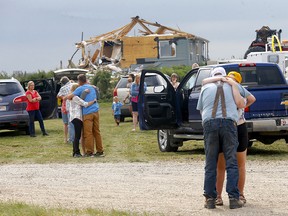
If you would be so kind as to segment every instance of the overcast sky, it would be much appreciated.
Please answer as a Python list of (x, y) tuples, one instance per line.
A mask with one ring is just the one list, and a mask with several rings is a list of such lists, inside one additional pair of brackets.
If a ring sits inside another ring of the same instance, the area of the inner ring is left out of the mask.
[[(39, 70), (49, 71), (59, 68), (61, 59), (65, 68), (75, 49), (75, 43), (81, 41), (81, 33), (84, 33), (84, 40), (97, 35), (111, 31), (130, 23), (132, 17), (139, 15), (142, 19), (178, 29), (205, 38), (209, 40), (209, 55), (211, 60), (215, 60), (232, 57), (241, 58), (256, 35), (255, 30), (267, 25), (273, 29), (282, 29), (282, 39), (288, 39), (288, 0), (202, 0), (198, 1), (192, 0), (179, 0), (170, 2), (166, 0), (121, 0), (100, 1), (96, 0), (0, 0), (0, 17), (1, 29), (0, 44), (1, 48), (0, 55), (0, 72), (4, 71), (10, 73), (14, 71), (20, 71), (35, 72)], [(75, 64), (79, 59), (74, 59)]]

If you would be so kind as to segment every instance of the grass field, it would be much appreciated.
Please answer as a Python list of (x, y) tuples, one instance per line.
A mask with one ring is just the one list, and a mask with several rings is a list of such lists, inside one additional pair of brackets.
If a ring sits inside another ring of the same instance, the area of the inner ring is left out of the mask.
[[(72, 145), (63, 142), (63, 125), (61, 119), (53, 119), (44, 121), (45, 126), (50, 136), (41, 136), (38, 122), (35, 122), (37, 137), (34, 138), (11, 131), (0, 131), (0, 144), (1, 148), (0, 155), (0, 164), (44, 163), (85, 163), (114, 162), (116, 163), (121, 161), (136, 162), (171, 161), (184, 162), (188, 163), (192, 160), (204, 160), (204, 156), (203, 141), (190, 141), (184, 142), (184, 146), (179, 148), (178, 152), (163, 153), (159, 151), (156, 136), (156, 131), (140, 131), (132, 132), (132, 118), (127, 118), (125, 122), (121, 123), (120, 127), (116, 127), (114, 121), (111, 110), (111, 103), (102, 103), (100, 113), (101, 132), (103, 140), (104, 149), (106, 156), (103, 158), (72, 158)], [(48, 209), (41, 207), (28, 205), (21, 203), (0, 203), (0, 215), (30, 215), (60, 215), (98, 215), (102, 216), (107, 215), (113, 216), (124, 215), (136, 215), (130, 213), (117, 211), (107, 212), (95, 209), (83, 209), (79, 210), (61, 209)], [(288, 160), (288, 145), (282, 140), (271, 145), (267, 145), (257, 142), (248, 151), (248, 160)], [(141, 215), (149, 215), (145, 213)]]
[[(160, 160), (180, 161), (199, 160), (204, 160), (204, 156), (203, 141), (185, 141), (183, 147), (179, 148), (178, 152), (174, 152), (164, 153), (159, 151), (156, 136), (157, 131), (140, 131), (132, 132), (132, 118), (126, 118), (125, 122), (121, 123), (119, 127), (116, 127), (114, 121), (111, 110), (111, 103), (104, 103), (100, 105), (100, 126), (106, 158), (101, 158), (100, 162), (116, 162), (120, 161), (139, 162), (146, 162)], [(63, 125), (61, 119), (52, 119), (43, 121), (50, 136), (42, 136), (38, 122), (35, 123), (37, 137), (34, 138), (11, 131), (1, 131), (0, 136), (1, 145), (0, 160), (0, 164), (15, 163), (69, 163), (78, 162), (88, 163), (98, 161), (93, 158), (80, 158), (78, 159), (72, 158), (72, 145), (63, 142)], [(271, 145), (267, 145), (257, 142), (254, 143), (252, 148), (248, 149), (248, 160), (284, 160), (288, 159), (288, 146), (284, 140), (275, 142)]]

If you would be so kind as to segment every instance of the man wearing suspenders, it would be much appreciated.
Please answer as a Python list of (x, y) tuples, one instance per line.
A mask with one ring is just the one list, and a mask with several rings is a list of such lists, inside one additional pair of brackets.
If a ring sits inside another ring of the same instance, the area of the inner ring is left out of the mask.
[(210, 209), (215, 208), (215, 202), (217, 195), (216, 186), (217, 164), (218, 156), (220, 148), (222, 149), (226, 161), (227, 179), (227, 184), (226, 188), (229, 198), (229, 205), (230, 209), (240, 208), (244, 205), (239, 199), (238, 180), (239, 176), (236, 153), (238, 144), (237, 133), (237, 122), (239, 118), (237, 108), (245, 108), (245, 103), (239, 92), (239, 90), (236, 82), (231, 79), (225, 78), (226, 74), (225, 69), (221, 67), (217, 67), (212, 70), (210, 74), (211, 77), (218, 76), (223, 76), (222, 80), (215, 83), (209, 83), (203, 86), (200, 93), (197, 108), (201, 113), (204, 132), (205, 162), (204, 195), (206, 199), (204, 207)]

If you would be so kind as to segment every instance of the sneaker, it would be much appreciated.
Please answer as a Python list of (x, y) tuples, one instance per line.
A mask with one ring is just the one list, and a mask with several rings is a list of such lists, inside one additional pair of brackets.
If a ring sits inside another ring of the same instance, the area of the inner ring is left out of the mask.
[(217, 197), (215, 203), (215, 205), (219, 206), (223, 206), (223, 201), (221, 197)]
[(104, 157), (104, 152), (97, 152), (93, 155), (96, 157)]
[(94, 154), (90, 153), (86, 153), (85, 155), (84, 153), (84, 157), (94, 157)]
[(50, 135), (46, 132), (43, 132), (43, 136), (48, 136)]
[(74, 154), (73, 157), (76, 158), (82, 157), (82, 155), (80, 154)]
[(215, 199), (213, 198), (206, 198), (205, 202), (204, 207), (208, 209), (212, 209), (216, 208), (215, 203)]
[(240, 208), (244, 206), (244, 204), (240, 199), (234, 198), (229, 198), (229, 208), (232, 209)]
[(245, 205), (246, 203), (247, 202), (245, 197), (243, 196), (245, 195), (240, 194), (239, 198)]

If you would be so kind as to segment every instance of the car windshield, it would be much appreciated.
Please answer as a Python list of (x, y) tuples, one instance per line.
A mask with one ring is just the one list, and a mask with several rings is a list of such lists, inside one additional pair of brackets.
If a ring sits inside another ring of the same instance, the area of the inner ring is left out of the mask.
[(18, 84), (17, 83), (9, 82), (2, 82), (4, 83), (0, 83), (0, 95), (3, 96), (11, 95), (16, 94), (21, 92), (21, 89), (20, 89)]

